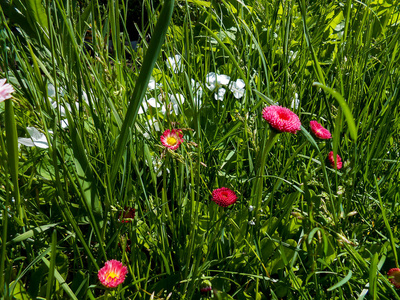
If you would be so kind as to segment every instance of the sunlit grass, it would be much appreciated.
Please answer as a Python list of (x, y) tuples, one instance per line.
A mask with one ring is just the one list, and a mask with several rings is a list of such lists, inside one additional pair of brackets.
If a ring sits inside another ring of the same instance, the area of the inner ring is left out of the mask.
[[(30, 1), (27, 7), (18, 2), (2, 7), (0, 73), (15, 87), (14, 98), (1, 103), (0, 166), (2, 174), (0, 193), (2, 220), (0, 292), (4, 298), (97, 299), (112, 297), (121, 299), (227, 299), (400, 299), (386, 272), (398, 266), (399, 164), (398, 88), (400, 75), (398, 66), (399, 12), (393, 3), (328, 2), (208, 1), (165, 1), (160, 5), (147, 0), (143, 5), (149, 19), (134, 50), (127, 29), (133, 25), (127, 17), (131, 2), (110, 1), (106, 7), (94, 1), (79, 5), (72, 1), (47, 1), (41, 9), (41, 1)], [(263, 107), (279, 105), (290, 109), (299, 116), (302, 127), (296, 134), (275, 131), (262, 117)], [(98, 276), (99, 269), (109, 260), (119, 260), (129, 271), (124, 281), (115, 288), (106, 288)], [(213, 191), (224, 187), (235, 193), (237, 201), (228, 207), (221, 207), (212, 201)], [(332, 133), (332, 139), (318, 139), (310, 128), (310, 120), (316, 120)], [(343, 168), (335, 169), (327, 157), (331, 151), (340, 156)], [(29, 141), (28, 127), (36, 127), (42, 139)], [(91, 29), (92, 41), (84, 43), (86, 32)], [(183, 136), (168, 135), (168, 130)]]

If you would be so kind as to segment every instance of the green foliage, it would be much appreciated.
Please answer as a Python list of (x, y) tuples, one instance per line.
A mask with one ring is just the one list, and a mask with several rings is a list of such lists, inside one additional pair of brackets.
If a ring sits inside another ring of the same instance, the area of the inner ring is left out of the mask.
[[(0, 192), (1, 228), (0, 293), (4, 299), (321, 299), (400, 299), (399, 295), (385, 274), (390, 268), (399, 267), (399, 113), (399, 8), (395, 0), (366, 2), (232, 0), (144, 2), (141, 8), (146, 19), (140, 25), (132, 23), (130, 1), (55, 1), (0, 1), (0, 73), (15, 89), (14, 98), (0, 104)], [(276, 104), (293, 109), (303, 123), (298, 134), (274, 133), (262, 117), (263, 106)], [(129, 269), (125, 282), (113, 290), (102, 286), (97, 276), (99, 269), (110, 259), (120, 260)], [(218, 207), (211, 199), (212, 190), (222, 187), (231, 188), (239, 200), (228, 208)], [(159, 139), (166, 129), (182, 129), (184, 141), (176, 151), (166, 149)], [(315, 119), (332, 133), (332, 140), (320, 140), (312, 134), (309, 123)], [(338, 171), (326, 159), (330, 150), (340, 155), (344, 166)], [(230, 76), (229, 83), (215, 82), (216, 89), (210, 89), (210, 72)], [(25, 145), (33, 126), (43, 135), (33, 148)], [(131, 28), (142, 28), (136, 48), (131, 47)], [(135, 208), (135, 217), (123, 222), (127, 208)], [(203, 294), (199, 291), (203, 282), (211, 283), (212, 291)], [(224, 101), (217, 101), (219, 88), (225, 88)], [(233, 88), (238, 79), (244, 80), (245, 88)]]

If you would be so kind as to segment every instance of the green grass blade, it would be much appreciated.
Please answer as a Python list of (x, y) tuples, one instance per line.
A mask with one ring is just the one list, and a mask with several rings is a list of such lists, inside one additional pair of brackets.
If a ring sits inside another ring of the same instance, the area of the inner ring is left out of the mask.
[(121, 130), (111, 171), (111, 184), (114, 186), (123, 155), (125, 151), (125, 147), (127, 143), (139, 109), (142, 103), (142, 100), (145, 94), (154, 66), (156, 62), (165, 38), (172, 15), (174, 7), (174, 0), (166, 0), (162, 10), (144, 59), (143, 64), (132, 95), (130, 104), (127, 111)]
[(349, 127), (350, 134), (355, 142), (357, 139), (357, 128), (355, 124), (355, 122), (349, 107), (344, 99), (342, 95), (330, 88), (318, 82), (314, 82), (313, 85), (321, 88), (325, 91), (327, 92), (335, 98), (338, 102), (342, 109)]

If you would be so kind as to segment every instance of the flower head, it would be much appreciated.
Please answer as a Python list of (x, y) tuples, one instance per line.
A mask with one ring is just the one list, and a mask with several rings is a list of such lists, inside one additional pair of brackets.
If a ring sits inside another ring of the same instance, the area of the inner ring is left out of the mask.
[(226, 75), (223, 74), (219, 75), (213, 72), (211, 72), (206, 75), (206, 87), (211, 91), (217, 90), (216, 91), (214, 95), (215, 100), (223, 101), (224, 97), (225, 92), (226, 94), (226, 89), (221, 86), (227, 86), (230, 81), (230, 77)]
[(210, 281), (208, 280), (203, 280), (200, 285), (200, 291), (202, 294), (206, 294), (212, 290), (212, 285)]
[(182, 63), (182, 56), (178, 54), (173, 57), (168, 57), (165, 62), (166, 62), (167, 67), (173, 71), (175, 73), (182, 72), (184, 68), (184, 66)]
[(12, 97), (11, 93), (12, 93), (15, 91), (13, 87), (10, 84), (6, 83), (6, 79), (0, 79), (0, 102), (1, 102)]
[(218, 205), (222, 207), (227, 207), (235, 203), (237, 199), (235, 192), (225, 187), (220, 187), (222, 188), (215, 189), (212, 193), (212, 201), (213, 201)]
[(393, 268), (389, 270), (387, 274), (389, 276), (389, 280), (395, 287), (395, 288), (399, 289), (400, 287), (400, 269), (398, 268)]
[(310, 121), (310, 125), (311, 129), (315, 136), (321, 139), (328, 139), (332, 138), (331, 133), (320, 124), (316, 121)]
[(119, 221), (122, 223), (131, 223), (135, 216), (135, 209), (130, 207), (125, 206), (123, 212), (120, 212), (119, 217)]
[[(26, 138), (20, 137), (18, 139), (18, 143), (24, 145), (28, 147), (32, 147), (34, 146), (45, 149), (49, 148), (49, 144), (47, 140), (46, 135), (34, 127), (27, 127), (27, 130), (30, 136), (30, 138)], [(49, 133), (53, 133), (51, 132), (49, 131)]]
[[(332, 167), (335, 168), (335, 164), (334, 159), (333, 151), (330, 151), (328, 155), (328, 159)], [(342, 168), (342, 164), (341, 157), (338, 155), (336, 155), (336, 167), (337, 169), (341, 169)]]
[(105, 266), (98, 271), (98, 278), (102, 284), (106, 287), (111, 288), (115, 288), (125, 280), (125, 277), (128, 272), (127, 267), (125, 266), (120, 262), (116, 260), (110, 260), (105, 263)]
[(299, 117), (289, 109), (281, 106), (273, 105), (274, 106), (265, 107), (263, 110), (263, 118), (275, 129), (281, 132), (288, 132), (296, 134), (300, 129), (301, 123)]
[(235, 98), (238, 99), (242, 98), (244, 96), (245, 92), (245, 84), (244, 80), (240, 79), (237, 79), (236, 82), (232, 82), (229, 84), (229, 88), (234, 95)]
[(182, 131), (179, 129), (171, 129), (173, 130), (166, 129), (163, 134), (160, 138), (162, 144), (166, 147), (172, 150), (176, 150), (183, 141), (184, 141)]

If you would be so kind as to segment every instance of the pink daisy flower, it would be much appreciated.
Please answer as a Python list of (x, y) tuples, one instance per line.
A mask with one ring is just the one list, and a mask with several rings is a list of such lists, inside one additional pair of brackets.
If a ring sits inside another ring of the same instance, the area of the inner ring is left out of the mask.
[(212, 201), (213, 201), (218, 205), (222, 207), (227, 207), (235, 203), (237, 199), (237, 197), (234, 191), (230, 190), (229, 188), (221, 187), (222, 188), (215, 189), (212, 193)]
[(120, 262), (116, 260), (110, 260), (105, 263), (105, 266), (98, 271), (98, 278), (103, 285), (108, 288), (115, 288), (125, 280), (125, 277), (128, 272), (127, 267), (125, 266)]
[(293, 112), (289, 109), (281, 106), (272, 105), (274, 106), (265, 107), (262, 113), (265, 120), (275, 129), (281, 132), (288, 132), (296, 134), (300, 129), (301, 123), (299, 117)]
[(320, 124), (316, 121), (310, 121), (310, 125), (311, 129), (315, 136), (321, 139), (328, 139), (332, 138), (331, 133)]
[(179, 129), (171, 129), (173, 130), (166, 129), (163, 134), (160, 138), (162, 144), (166, 147), (172, 150), (176, 150), (183, 141), (184, 141), (182, 131)]
[(11, 93), (12, 93), (15, 91), (13, 87), (10, 84), (6, 83), (6, 79), (0, 79), (0, 102), (1, 102), (12, 97)]
[[(332, 167), (335, 168), (335, 164), (334, 160), (333, 151), (330, 151), (328, 155), (328, 159)], [(336, 157), (336, 167), (337, 169), (341, 169), (342, 167), (342, 163), (341, 158), (338, 154)]]
[(127, 223), (132, 222), (135, 216), (135, 209), (130, 207), (125, 206), (123, 212), (120, 212), (119, 217), (119, 221), (122, 223)]
[(389, 270), (387, 274), (389, 277), (389, 281), (396, 287), (394, 288), (400, 289), (400, 269), (398, 268), (393, 268)]

